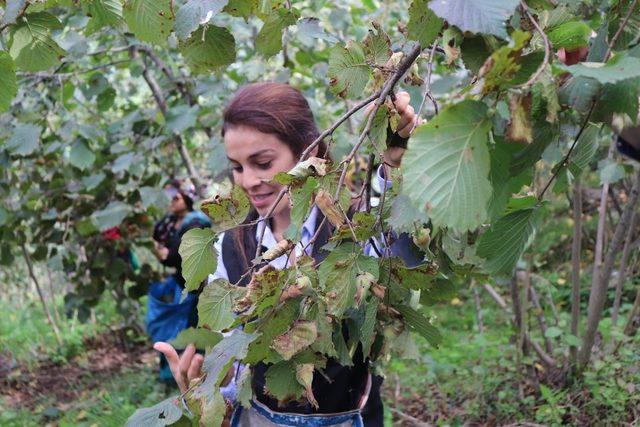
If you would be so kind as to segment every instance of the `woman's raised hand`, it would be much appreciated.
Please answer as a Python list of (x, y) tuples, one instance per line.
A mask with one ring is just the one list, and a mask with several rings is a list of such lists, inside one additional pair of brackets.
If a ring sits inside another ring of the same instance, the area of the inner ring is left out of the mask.
[(204, 359), (201, 354), (196, 354), (196, 347), (192, 344), (188, 345), (180, 357), (172, 345), (165, 342), (156, 342), (153, 347), (164, 355), (168, 362), (171, 372), (182, 394), (188, 389), (190, 381), (201, 376), (201, 370)]

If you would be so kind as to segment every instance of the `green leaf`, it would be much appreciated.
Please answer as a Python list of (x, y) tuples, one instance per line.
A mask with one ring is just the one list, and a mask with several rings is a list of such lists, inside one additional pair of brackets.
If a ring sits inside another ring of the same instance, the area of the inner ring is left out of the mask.
[(371, 76), (371, 71), (366, 62), (364, 51), (361, 45), (355, 42), (350, 42), (345, 46), (337, 45), (331, 49), (327, 74), (330, 79), (330, 87), (333, 93), (343, 98), (352, 98), (361, 96)]
[(86, 27), (86, 34), (91, 34), (100, 29), (107, 26), (119, 27), (123, 22), (123, 8), (121, 0), (89, 0), (82, 5), (85, 11), (91, 18)]
[(280, 401), (285, 401), (291, 399), (295, 400), (300, 398), (305, 388), (297, 382), (295, 363), (291, 361), (283, 361), (270, 366), (265, 373), (266, 384), (265, 385), (266, 392), (271, 396)]
[(226, 280), (218, 279), (206, 285), (199, 297), (198, 308), (199, 326), (218, 331), (226, 329), (234, 322), (235, 318), (233, 309), (234, 301), (244, 294), (244, 289), (231, 285)]
[(532, 178), (530, 170), (526, 169), (516, 176), (511, 178), (510, 169), (513, 154), (520, 148), (515, 144), (511, 144), (501, 141), (497, 141), (491, 153), (491, 166), (490, 179), (493, 190), (493, 194), (489, 203), (489, 215), (490, 219), (496, 219), (502, 215), (512, 194), (517, 192), (525, 185), (529, 184)]
[(556, 327), (552, 326), (546, 330), (546, 331), (544, 335), (548, 338), (555, 338), (561, 335), (562, 335), (562, 330)]
[(301, 38), (305, 37), (315, 39), (321, 39), (331, 44), (337, 43), (338, 39), (321, 28), (319, 19), (312, 17), (306, 17), (301, 19), (297, 22), (298, 36), (302, 36)]
[(283, 334), (276, 337), (273, 342), (272, 347), (284, 360), (289, 360), (294, 356), (314, 343), (318, 335), (317, 328), (315, 322), (309, 321), (296, 321), (288, 331)]
[(413, 330), (425, 338), (429, 343), (431, 345), (437, 348), (442, 341), (442, 337), (438, 329), (433, 326), (422, 314), (407, 305), (402, 304), (394, 306), (403, 317), (406, 324)]
[(193, 396), (197, 399), (204, 399), (210, 401), (213, 399), (212, 393), (219, 393), (219, 386), (234, 360), (243, 360), (246, 356), (249, 345), (260, 335), (256, 334), (248, 334), (240, 330), (236, 329), (230, 335), (226, 336), (217, 344), (213, 348), (210, 353), (206, 355), (203, 364), (203, 372), (207, 374), (205, 380), (193, 390)]
[(286, 9), (279, 9), (272, 12), (266, 19), (255, 40), (256, 50), (266, 58), (268, 58), (278, 53), (282, 48), (282, 34), (284, 29), (296, 23), (297, 17), (293, 10)]
[(302, 186), (290, 190), (290, 195), (292, 204), (291, 213), (291, 222), (284, 234), (284, 237), (295, 242), (300, 240), (301, 236), (302, 225), (308, 215), (311, 208), (313, 194), (317, 187), (317, 182), (315, 178), (309, 176)]
[(487, 46), (485, 39), (486, 36), (475, 36), (473, 37), (465, 37), (460, 45), (461, 53), (461, 58), (466, 68), (476, 75), (478, 74), (482, 66), (493, 51)]
[(8, 213), (4, 208), (0, 207), (0, 226), (3, 226), (7, 221), (8, 217)]
[(180, 44), (180, 50), (185, 60), (191, 69), (193, 73), (199, 74), (208, 73), (215, 70), (220, 67), (233, 63), (236, 59), (235, 40), (232, 34), (225, 28), (209, 25), (198, 28), (187, 41)]
[(421, 210), (414, 206), (408, 196), (400, 193), (393, 201), (391, 207), (391, 213), (387, 221), (388, 226), (392, 228), (395, 232), (400, 233), (406, 232), (409, 233), (414, 231), (417, 226), (428, 223), (429, 217)]
[(583, 77), (573, 77), (568, 80), (560, 89), (558, 94), (561, 104), (569, 106), (581, 113), (586, 113), (590, 108), (592, 103), (598, 96), (601, 90), (602, 86), (599, 82), (591, 78)]
[(562, 336), (563, 340), (567, 345), (576, 347), (580, 346), (581, 342), (579, 338), (574, 335), (570, 334), (563, 334)]
[(270, 347), (275, 337), (287, 331), (298, 316), (298, 310), (299, 302), (295, 299), (288, 299), (284, 305), (267, 317), (265, 321), (258, 320), (248, 325), (246, 330), (253, 330), (257, 327), (262, 334), (250, 347), (244, 361), (248, 364), (253, 365), (259, 362), (271, 361), (271, 362), (279, 360), (280, 356), (275, 353)]
[(609, 184), (617, 182), (621, 180), (625, 176), (625, 172), (624, 168), (620, 164), (615, 161), (608, 160), (604, 160), (599, 163), (599, 168), (600, 184), (609, 183)]
[[(491, 61), (487, 61), (486, 71), (482, 71), (481, 74), (484, 79), (483, 93), (488, 94), (490, 91), (503, 90), (516, 84), (516, 78), (521, 78), (518, 73), (522, 67), (521, 64), (524, 60), (521, 56), (522, 51), (530, 37), (530, 33), (517, 30), (511, 34), (513, 42), (494, 51), (491, 56)], [(528, 62), (533, 62), (530, 57)]]
[[(607, 84), (603, 85), (599, 94), (595, 99), (597, 100), (592, 118), (593, 121), (609, 122), (612, 113), (622, 113), (626, 114), (631, 118), (636, 118), (638, 115), (638, 99), (640, 87), (640, 78), (629, 79), (613, 84)], [(591, 106), (590, 103), (585, 109)]]
[(254, 11), (258, 9), (258, 0), (229, 0), (228, 5), (224, 8), (224, 12), (236, 17), (241, 17), (247, 20), (251, 15)]
[(66, 53), (51, 37), (51, 32), (54, 30), (62, 29), (62, 25), (55, 16), (45, 12), (28, 13), (19, 19), (16, 24), (10, 27), (8, 42), (9, 52), (12, 57), (17, 68), (26, 71), (39, 71), (47, 69), (55, 65), (59, 64), (60, 60)]
[(203, 328), (195, 328), (191, 327), (181, 331), (175, 339), (171, 343), (175, 348), (180, 349), (186, 348), (189, 344), (193, 344), (198, 349), (203, 350), (211, 348), (221, 341), (223, 337), (220, 333)]
[(173, 396), (151, 407), (139, 409), (130, 417), (128, 419), (125, 425), (127, 427), (137, 427), (141, 426), (150, 427), (161, 427), (170, 425), (178, 421), (182, 416), (182, 411), (177, 402), (178, 402), (179, 396)]
[(601, 83), (614, 83), (628, 79), (640, 77), (640, 58), (636, 58), (628, 55), (623, 52), (617, 55), (605, 63), (593, 62), (584, 62), (569, 66), (558, 66), (571, 74), (575, 77), (587, 77), (592, 78)]
[(103, 112), (109, 110), (114, 104), (117, 93), (113, 88), (109, 87), (99, 94), (96, 100), (97, 102), (98, 111)]
[(373, 342), (375, 338), (375, 330), (377, 310), (379, 301), (373, 297), (370, 301), (366, 302), (364, 319), (361, 330), (360, 339), (362, 344), (363, 354), (365, 358), (369, 356)]
[(598, 135), (600, 130), (600, 126), (590, 123), (584, 130), (580, 137), (574, 150), (569, 160), (569, 169), (574, 176), (577, 177), (588, 167), (593, 157), (596, 153), (598, 149)]
[(568, 51), (572, 51), (582, 47), (588, 46), (591, 33), (591, 29), (588, 25), (581, 21), (574, 21), (570, 22), (567, 22), (555, 28), (547, 34), (550, 42), (551, 42), (554, 49), (564, 48)]
[(155, 187), (143, 186), (138, 189), (142, 201), (142, 205), (145, 210), (152, 206), (154, 206), (160, 209), (166, 209), (170, 201), (165, 191), (161, 189)]
[(484, 103), (475, 101), (464, 101), (443, 111), (426, 125), (418, 127), (409, 143), (408, 151), (402, 164), (403, 180), (403, 193), (410, 197), (413, 203), (424, 208), (436, 226), (444, 225), (459, 231), (470, 230), (481, 224), (486, 217), (487, 203), (491, 196), (491, 186), (488, 179), (490, 164), (489, 152), (487, 147), (488, 135), (491, 125)]
[(541, 219), (541, 210), (536, 207), (513, 211), (499, 219), (479, 238), (476, 252), (478, 256), (486, 259), (484, 266), (487, 271), (492, 274), (510, 274), (513, 270), (520, 257), (530, 242)]
[(219, 232), (233, 228), (243, 223), (249, 213), (251, 206), (250, 202), (243, 189), (239, 186), (234, 186), (230, 194), (224, 195), (216, 195), (213, 199), (209, 199), (202, 202), (201, 209), (212, 221), (214, 231)]
[(409, 21), (407, 26), (408, 32), (408, 38), (419, 42), (424, 49), (429, 45), (434, 42), (440, 31), (444, 22), (428, 7), (428, 0), (413, 0), (409, 9)]
[(186, 282), (185, 287), (189, 292), (198, 289), (200, 283), (216, 270), (218, 254), (215, 249), (214, 244), (216, 236), (211, 228), (195, 228), (187, 231), (182, 237), (179, 249), (179, 253), (182, 259), (182, 274)]
[(352, 243), (344, 243), (334, 249), (323, 262), (318, 271), (318, 275), (321, 288), (326, 289), (329, 297), (327, 303), (327, 310), (328, 314), (339, 318), (348, 308), (355, 305), (356, 285), (356, 278), (358, 274), (365, 272), (370, 272), (377, 280), (379, 273), (377, 259), (362, 255), (361, 250), (358, 246)]
[(0, 51), (0, 113), (8, 110), (14, 97), (17, 95), (17, 86), (14, 62), (10, 55), (4, 51)]
[(507, 35), (505, 21), (513, 14), (516, 7), (519, 3), (518, 0), (433, 0), (429, 5), (436, 15), (445, 20), (451, 25), (454, 25), (463, 31), (469, 31), (475, 33), (491, 34), (506, 39)]
[(24, 156), (32, 154), (38, 147), (40, 140), (41, 129), (39, 126), (32, 124), (18, 124), (14, 129), (12, 136), (8, 140), (5, 145), (5, 148), (15, 155)]
[(367, 62), (379, 66), (385, 66), (392, 54), (391, 46), (391, 42), (388, 35), (384, 31), (379, 24), (372, 22), (374, 29), (369, 29), (367, 35), (363, 41), (364, 50)]
[(201, 25), (206, 24), (228, 4), (228, 0), (189, 0), (179, 8), (176, 14), (174, 28), (176, 34), (180, 40), (184, 40), (188, 39), (192, 32), (196, 30)]
[(69, 160), (71, 164), (82, 170), (84, 170), (91, 166), (94, 162), (96, 157), (92, 150), (90, 150), (84, 142), (79, 140), (73, 146), (70, 151), (69, 156)]
[(188, 129), (192, 128), (196, 123), (199, 110), (199, 106), (195, 105), (194, 106), (180, 105), (171, 108), (167, 113), (166, 122), (166, 127), (169, 132), (178, 134), (183, 132)]
[(127, 0), (124, 5), (123, 16), (127, 24), (130, 31), (134, 33), (136, 37), (142, 41), (162, 45), (166, 44), (166, 40), (173, 29), (174, 16), (172, 0)]
[(120, 201), (111, 201), (104, 209), (94, 212), (91, 217), (93, 222), (101, 232), (113, 227), (120, 225), (124, 219), (129, 214), (130, 210), (129, 205)]

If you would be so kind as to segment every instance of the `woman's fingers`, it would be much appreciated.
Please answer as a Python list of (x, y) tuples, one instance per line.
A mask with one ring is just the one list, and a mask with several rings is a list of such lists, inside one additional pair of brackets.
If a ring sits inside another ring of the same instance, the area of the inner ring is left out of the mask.
[(167, 343), (163, 342), (156, 342), (153, 347), (156, 350), (162, 353), (166, 358), (173, 376), (180, 390), (183, 392), (186, 390), (186, 384), (185, 377), (181, 374), (180, 369), (180, 358), (177, 353), (177, 352), (173, 346)]
[(195, 354), (192, 359), (191, 364), (188, 369), (187, 376), (189, 382), (195, 378), (201, 377), (201, 370), (203, 365), (204, 357), (200, 354)]
[(399, 114), (402, 115), (405, 111), (409, 105), (410, 100), (410, 96), (407, 92), (403, 91), (402, 92), (398, 92), (395, 96), (395, 98), (394, 105)]
[(188, 372), (190, 367), (196, 350), (194, 344), (189, 344), (184, 351), (181, 356), (179, 366), (179, 371), (186, 385), (189, 383)]

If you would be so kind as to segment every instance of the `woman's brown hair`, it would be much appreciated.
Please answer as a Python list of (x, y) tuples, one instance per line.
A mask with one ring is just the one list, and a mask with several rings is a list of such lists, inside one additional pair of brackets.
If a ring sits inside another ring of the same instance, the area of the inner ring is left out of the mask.
[[(246, 126), (264, 133), (275, 135), (290, 148), (295, 157), (299, 158), (302, 153), (319, 135), (312, 112), (306, 99), (298, 90), (287, 84), (271, 82), (249, 84), (239, 89), (225, 110), (223, 116), (222, 136), (224, 137), (226, 131), (235, 126)], [(328, 156), (326, 144), (322, 141), (318, 146), (318, 157), (324, 157)]]

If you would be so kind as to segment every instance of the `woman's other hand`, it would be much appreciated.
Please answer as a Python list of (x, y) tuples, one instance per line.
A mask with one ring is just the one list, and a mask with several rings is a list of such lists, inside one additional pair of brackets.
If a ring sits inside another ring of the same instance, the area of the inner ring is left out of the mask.
[(196, 354), (196, 347), (192, 344), (188, 345), (180, 357), (172, 345), (164, 342), (156, 342), (153, 347), (156, 350), (162, 353), (166, 358), (173, 376), (182, 394), (188, 389), (191, 380), (200, 377), (204, 358), (201, 354)]
[[(400, 117), (396, 132), (401, 138), (409, 138), (417, 124), (419, 119), (413, 108), (410, 104), (410, 94), (402, 90), (395, 95), (394, 105)], [(402, 147), (397, 147), (388, 147), (383, 154), (384, 158), (383, 160), (386, 165), (395, 168), (400, 167), (402, 158), (406, 149)]]
[(158, 260), (163, 261), (167, 259), (169, 253), (169, 249), (158, 242), (154, 240), (154, 252)]

